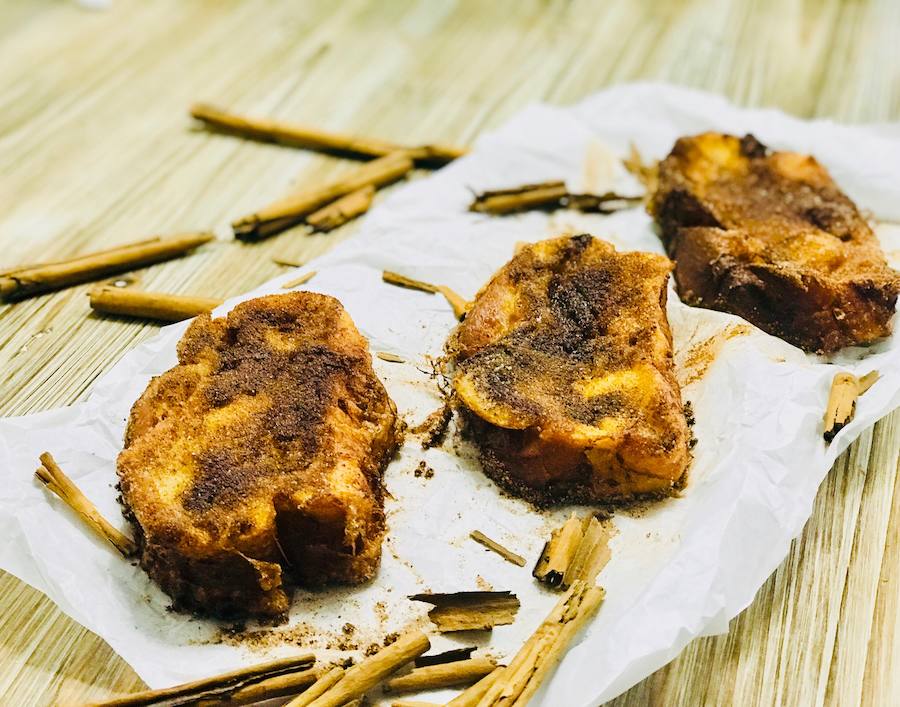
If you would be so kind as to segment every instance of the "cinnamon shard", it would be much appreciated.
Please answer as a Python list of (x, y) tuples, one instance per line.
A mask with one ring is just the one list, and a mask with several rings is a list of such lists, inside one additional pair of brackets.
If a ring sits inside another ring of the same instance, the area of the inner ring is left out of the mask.
[(413, 433), (422, 435), (421, 445), (423, 449), (428, 449), (440, 445), (444, 438), (450, 421), (452, 417), (452, 408), (446, 401), (441, 407), (431, 412), (422, 423), (411, 429)]
[(857, 398), (868, 390), (879, 379), (878, 371), (872, 371), (858, 379), (854, 374), (843, 372), (837, 373), (832, 382), (824, 419), (824, 437), (826, 441), (831, 442), (839, 431), (854, 418)]
[(470, 533), (470, 538), (494, 552), (513, 564), (524, 567), (526, 562), (523, 557), (513, 552), (499, 543), (493, 540), (480, 531), (476, 530)]
[(451, 649), (440, 653), (424, 655), (417, 657), (414, 662), (414, 667), (426, 667), (432, 665), (437, 665), (469, 659), (477, 648), (474, 646)]
[(455, 316), (459, 320), (463, 319), (471, 303), (447, 286), (443, 285), (436, 285), (422, 281), (413, 279), (391, 271), (383, 271), (382, 280), (388, 284), (429, 293), (441, 293), (452, 307)]
[(598, 574), (610, 559), (609, 539), (610, 533), (598, 519), (592, 515), (580, 519), (573, 513), (562, 527), (553, 531), (550, 539), (545, 545), (532, 572), (533, 576), (540, 581), (552, 587), (567, 589), (578, 579), (592, 586)]
[(630, 173), (645, 187), (648, 199), (655, 191), (658, 183), (659, 167), (659, 162), (645, 161), (633, 141), (630, 146), (629, 156), (621, 161), (626, 170)]
[(282, 284), (282, 289), (293, 289), (309, 282), (317, 273), (317, 271), (313, 270), (297, 277)]
[(409, 600), (429, 603), (434, 607), (428, 612), (429, 618), (439, 632), (449, 632), (475, 630), (489, 630), (498, 625), (507, 625), (514, 622), (520, 603), (516, 595), (508, 591), (489, 592), (483, 591), (468, 592), (419, 594), (410, 596)]

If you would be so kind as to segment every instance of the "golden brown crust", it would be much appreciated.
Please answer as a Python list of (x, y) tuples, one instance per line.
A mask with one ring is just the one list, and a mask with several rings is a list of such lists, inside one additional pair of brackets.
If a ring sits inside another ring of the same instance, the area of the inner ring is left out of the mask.
[(484, 470), (501, 484), (539, 504), (573, 500), (606, 502), (669, 493), (684, 475), (689, 461), (689, 434), (673, 369), (671, 336), (665, 312), (666, 285), (671, 264), (666, 257), (645, 253), (617, 253), (612, 245), (587, 235), (551, 239), (523, 248), (477, 295), (472, 308), (448, 342), (448, 351), (455, 361), (454, 390), (468, 427), (480, 449)]
[(740, 138), (714, 133), (678, 139), (670, 155), (660, 164), (658, 188), (649, 207), (661, 228), (669, 252), (676, 262), (675, 277), (681, 299), (689, 304), (730, 312), (807, 351), (829, 352), (850, 345), (868, 343), (889, 334), (900, 287), (900, 274), (888, 267), (876, 237), (851, 200), (835, 184), (826, 170), (812, 157), (788, 152), (771, 152), (751, 136)]
[(224, 318), (197, 317), (178, 345), (179, 364), (153, 380), (133, 407), (118, 465), (123, 502), (139, 533), (142, 567), (181, 605), (217, 615), (280, 615), (288, 609), (287, 580), (308, 584), (364, 581), (377, 570), (384, 528), (382, 473), (398, 442), (399, 430), (395, 407), (373, 371), (367, 345), (338, 301), (325, 295), (301, 292), (258, 298), (238, 305)]

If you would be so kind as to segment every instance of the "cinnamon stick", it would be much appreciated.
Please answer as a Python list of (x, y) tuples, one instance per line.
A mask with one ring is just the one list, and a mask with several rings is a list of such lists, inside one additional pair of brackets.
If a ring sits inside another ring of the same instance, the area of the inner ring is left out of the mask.
[(470, 206), (470, 210), (475, 212), (502, 215), (526, 210), (559, 206), (562, 200), (568, 193), (565, 183), (561, 181), (552, 181), (541, 183), (524, 185), (508, 189), (487, 191), (477, 195)]
[(367, 158), (377, 158), (393, 152), (406, 151), (416, 162), (427, 165), (443, 165), (466, 154), (465, 148), (436, 144), (407, 148), (388, 141), (349, 134), (327, 131), (306, 125), (262, 118), (252, 118), (230, 113), (206, 104), (197, 103), (191, 106), (190, 112), (193, 117), (212, 129), (246, 138), (297, 147), (319, 150), (340, 155)]
[(499, 215), (503, 215), (530, 210), (550, 210), (565, 208), (590, 213), (608, 214), (640, 203), (644, 197), (633, 197), (620, 195), (614, 192), (608, 192), (601, 194), (581, 194), (569, 192), (561, 180), (542, 183), (532, 184), (501, 190), (487, 191), (477, 195), (470, 206), (470, 211)]
[(416, 668), (406, 675), (393, 678), (385, 682), (384, 689), (385, 693), (400, 692), (417, 692), (472, 684), (493, 671), (496, 667), (496, 662), (484, 657), (480, 657), (448, 663)]
[(99, 312), (172, 322), (188, 319), (210, 310), (222, 304), (223, 300), (218, 299), (153, 292), (106, 286), (91, 289), (90, 296), (90, 305), (92, 309)]
[(330, 670), (321, 674), (317, 680), (306, 690), (285, 705), (284, 707), (306, 707), (323, 694), (334, 685), (343, 677), (345, 670), (340, 667), (335, 667)]
[(401, 667), (427, 651), (430, 647), (430, 641), (422, 631), (414, 631), (401, 637), (396, 641), (360, 663), (347, 670), (340, 680), (311, 703), (308, 707), (339, 707), (363, 695)]
[(410, 289), (431, 293), (439, 293), (443, 295), (450, 305), (457, 319), (463, 319), (468, 310), (469, 302), (449, 287), (444, 285), (436, 285), (413, 279), (391, 271), (383, 271), (382, 280), (386, 283)]
[(480, 531), (476, 530), (470, 533), (470, 537), (475, 541), (512, 563), (521, 567), (525, 566), (525, 558), (513, 552), (490, 538)]
[(130, 557), (137, 553), (137, 547), (134, 542), (114, 527), (102, 516), (94, 505), (77, 487), (62, 470), (48, 451), (39, 455), (42, 465), (35, 473), (36, 478), (49, 490), (56, 495), (73, 510), (80, 519), (102, 538), (109, 542), (125, 557)]
[(215, 235), (208, 233), (190, 233), (169, 237), (152, 239), (65, 260), (13, 271), (0, 278), (0, 297), (5, 300), (16, 300), (100, 278), (178, 257), (214, 239)]
[(105, 707), (139, 707), (164, 703), (168, 705), (178, 705), (192, 703), (204, 699), (223, 698), (253, 684), (272, 678), (304, 672), (303, 678), (298, 678), (299, 686), (312, 683), (316, 677), (307, 669), (316, 661), (312, 654), (303, 654), (297, 656), (275, 660), (227, 672), (217, 676), (190, 682), (164, 689), (144, 691), (96, 704)]
[(280, 199), (254, 213), (233, 222), (232, 227), (236, 237), (243, 240), (255, 241), (275, 234), (301, 222), (306, 217), (323, 207), (348, 194), (368, 186), (380, 187), (398, 180), (412, 170), (414, 164), (404, 152), (394, 152), (367, 163), (325, 186), (304, 189)]
[(358, 190), (354, 191), (319, 209), (308, 216), (305, 221), (317, 232), (328, 232), (341, 226), (360, 215), (364, 214), (370, 207), (374, 199), (375, 187), (370, 184)]

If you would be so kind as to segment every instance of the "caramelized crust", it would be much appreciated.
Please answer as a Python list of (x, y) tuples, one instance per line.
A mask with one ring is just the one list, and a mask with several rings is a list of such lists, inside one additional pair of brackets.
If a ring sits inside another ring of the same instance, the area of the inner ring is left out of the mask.
[(640, 252), (618, 253), (612, 245), (586, 235), (547, 240), (523, 248), (478, 294), (470, 312), (448, 341), (448, 351), (455, 362), (454, 389), (487, 474), (506, 487), (540, 505), (569, 501), (617, 502), (638, 496), (668, 494), (684, 476), (689, 460), (689, 436), (679, 389), (674, 377), (671, 336), (665, 312), (666, 288), (671, 262), (663, 256)]
[(900, 287), (900, 274), (888, 267), (876, 237), (851, 200), (838, 188), (824, 168), (813, 157), (789, 152), (770, 152), (750, 135), (742, 139), (714, 132), (678, 140), (669, 156), (660, 164), (659, 183), (650, 208), (661, 228), (669, 253), (676, 262), (675, 276), (680, 298), (688, 304), (735, 313), (766, 331), (808, 351), (827, 352), (849, 345), (868, 343), (889, 334)]
[(216, 615), (279, 616), (288, 609), (287, 580), (313, 585), (329, 582), (362, 582), (377, 570), (384, 531), (382, 473), (398, 442), (399, 430), (395, 407), (373, 372), (367, 344), (337, 300), (317, 293), (299, 292), (259, 298), (240, 304), (224, 318), (197, 317), (178, 345), (178, 365), (152, 380), (132, 411), (118, 465), (123, 503), (136, 528), (141, 550), (141, 565), (179, 605)]

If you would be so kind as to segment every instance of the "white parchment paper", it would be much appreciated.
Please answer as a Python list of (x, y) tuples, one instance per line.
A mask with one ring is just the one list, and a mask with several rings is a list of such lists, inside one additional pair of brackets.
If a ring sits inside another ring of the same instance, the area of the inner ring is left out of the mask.
[[(387, 471), (389, 533), (379, 575), (369, 586), (297, 594), (288, 626), (249, 628), (240, 636), (226, 635), (219, 624), (168, 611), (168, 600), (142, 573), (93, 537), (31, 478), (40, 452), (48, 449), (108, 518), (125, 527), (115, 498), (115, 463), (129, 409), (150, 378), (175, 364), (175, 344), (187, 325), (179, 323), (129, 353), (95, 385), (89, 400), (79, 405), (0, 422), (0, 566), (47, 594), (69, 615), (104, 638), (152, 686), (164, 686), (309, 647), (325, 659), (343, 649), (359, 650), (422, 617), (426, 607), (405, 600), (412, 592), (490, 588), (515, 590), (523, 603), (517, 622), (490, 635), (489, 650), (498, 657), (509, 656), (549, 610), (556, 596), (534, 585), (529, 568), (514, 567), (466, 538), (476, 528), (532, 559), (560, 514), (542, 514), (501, 493), (481, 473), (470, 449), (450, 437), (443, 447), (423, 452), (413, 437)], [(600, 576), (608, 600), (540, 695), (553, 704), (593, 705), (615, 696), (676, 656), (693, 637), (723, 632), (785, 556), (809, 515), (817, 488), (838, 454), (865, 428), (900, 404), (900, 343), (897, 336), (869, 348), (843, 351), (829, 361), (806, 354), (727, 315), (683, 306), (672, 291), (669, 310), (684, 397), (694, 405), (697, 443), (689, 484), (682, 495), (640, 512), (617, 514), (612, 560)], [(471, 155), (430, 176), (397, 190), (366, 218), (358, 234), (308, 266), (319, 272), (305, 287), (339, 297), (374, 350), (397, 353), (409, 363), (374, 362), (406, 421), (415, 424), (437, 407), (439, 399), (425, 357), (438, 355), (455, 320), (442, 297), (386, 286), (379, 279), (383, 268), (449, 286), (469, 298), (512, 253), (516, 241), (535, 241), (565, 232), (590, 232), (623, 248), (662, 251), (648, 216), (639, 208), (607, 217), (563, 212), (499, 218), (468, 213), (471, 191), (564, 177), (572, 188), (639, 190), (617, 161), (633, 140), (646, 157), (662, 157), (678, 136), (711, 129), (740, 134), (750, 131), (771, 147), (814, 153), (858, 204), (883, 221), (900, 221), (900, 132), (890, 126), (854, 127), (796, 120), (775, 111), (737, 109), (718, 97), (658, 84), (611, 88), (569, 108), (530, 106), (498, 131), (480, 139)], [(859, 401), (856, 418), (829, 447), (822, 439), (822, 417), (832, 376), (841, 368), (863, 374), (876, 368), (882, 377)], [(896, 267), (900, 228), (885, 226), (878, 231)], [(298, 269), (239, 299), (277, 291)], [(712, 365), (697, 363), (699, 346), (717, 352)], [(432, 479), (413, 474), (422, 459), (435, 470)], [(436, 648), (454, 642), (438, 637)]]

